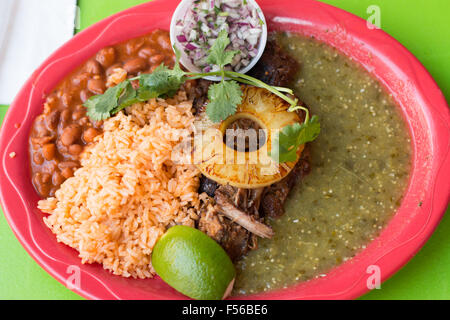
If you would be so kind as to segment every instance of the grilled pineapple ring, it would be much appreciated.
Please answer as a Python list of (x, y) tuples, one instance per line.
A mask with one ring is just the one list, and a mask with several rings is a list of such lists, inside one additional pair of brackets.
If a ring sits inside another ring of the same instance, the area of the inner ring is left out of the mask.
[[(297, 150), (297, 161), (279, 164), (270, 157), (268, 152), (272, 149), (273, 139), (277, 132), (285, 126), (301, 121), (300, 117), (294, 112), (287, 112), (289, 105), (283, 100), (265, 89), (248, 86), (242, 86), (243, 96), (242, 102), (237, 108), (237, 112), (220, 123), (212, 123), (205, 114), (200, 115), (199, 120), (196, 125), (198, 133), (194, 141), (194, 160), (201, 173), (210, 179), (222, 184), (228, 184), (237, 188), (255, 189), (270, 185), (286, 177), (295, 166), (303, 150), (303, 145)], [(264, 131), (266, 141), (259, 149), (252, 151), (238, 151), (226, 144), (223, 139), (228, 127), (237, 120), (242, 118), (254, 120)]]

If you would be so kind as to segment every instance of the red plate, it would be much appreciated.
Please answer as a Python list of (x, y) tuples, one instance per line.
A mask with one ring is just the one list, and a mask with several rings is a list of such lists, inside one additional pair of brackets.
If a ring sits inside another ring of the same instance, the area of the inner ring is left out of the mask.
[[(450, 163), (449, 159), (450, 137), (450, 113), (443, 95), (434, 81), (418, 60), (399, 43), (381, 30), (370, 30), (366, 25), (366, 21), (344, 11), (322, 3), (310, 0), (259, 0), (271, 29), (288, 30), (310, 35), (335, 47), (358, 62), (383, 83), (398, 103), (410, 130), (413, 150), (413, 166), (409, 185), (401, 207), (379, 237), (354, 258), (335, 268), (324, 277), (282, 290), (247, 297), (254, 299), (344, 299), (355, 298), (368, 291), (367, 281), (372, 272), (370, 266), (375, 265), (380, 268), (381, 279), (385, 280), (407, 262), (420, 248), (429, 237), (439, 222), (449, 201), (450, 189)], [(82, 265), (76, 251), (62, 244), (57, 243), (55, 236), (43, 225), (43, 214), (36, 207), (38, 197), (31, 184), (27, 146), (29, 132), (34, 118), (41, 112), (44, 98), (69, 72), (92, 56), (101, 48), (139, 36), (158, 28), (168, 29), (171, 16), (177, 4), (177, 0), (157, 0), (128, 10), (103, 20), (76, 36), (53, 54), (28, 80), (9, 109), (0, 135), (0, 176), (1, 198), (6, 217), (16, 236), (31, 256), (48, 272), (64, 285), (77, 266), (81, 273), (80, 287), (72, 289), (83, 297), (94, 299), (181, 299), (185, 298), (157, 278), (149, 280), (134, 280), (112, 275), (98, 264)], [(10, 152), (15, 152), (17, 157), (9, 158)], [(18, 130), (15, 123), (22, 123)]]

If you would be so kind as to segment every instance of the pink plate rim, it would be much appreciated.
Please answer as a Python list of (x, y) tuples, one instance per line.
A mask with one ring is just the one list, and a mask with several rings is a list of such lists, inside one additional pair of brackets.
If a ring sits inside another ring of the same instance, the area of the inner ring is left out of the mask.
[[(381, 30), (368, 28), (365, 20), (342, 10), (314, 0), (259, 0), (259, 4), (264, 10), (271, 29), (291, 31), (314, 37), (335, 47), (359, 63), (382, 83), (396, 100), (411, 133), (413, 153), (413, 165), (409, 185), (401, 206), (383, 232), (362, 251), (353, 258), (333, 269), (324, 276), (281, 290), (235, 298), (244, 299), (353, 299), (369, 291), (367, 284), (375, 269), (379, 270), (383, 282), (411, 259), (431, 235), (441, 219), (450, 199), (450, 113), (445, 98), (435, 82), (424, 67), (409, 51), (393, 38)], [(123, 279), (112, 275), (97, 265), (82, 265), (76, 251), (56, 242), (55, 238), (42, 222), (43, 215), (36, 207), (38, 197), (32, 188), (28, 164), (27, 140), (32, 121), (41, 111), (44, 97), (68, 73), (103, 47), (142, 35), (156, 28), (168, 29), (171, 15), (177, 4), (177, 0), (157, 0), (126, 10), (103, 20), (77, 35), (54, 53), (35, 71), (22, 88), (9, 109), (0, 134), (0, 196), (6, 219), (22, 245), (38, 264), (60, 282), (85, 298), (94, 299), (184, 299), (185, 297), (171, 289), (158, 278), (146, 280)], [(71, 286), (67, 279), (77, 269), (82, 275), (81, 286)], [(13, 152), (17, 153), (13, 159), (9, 155)]]

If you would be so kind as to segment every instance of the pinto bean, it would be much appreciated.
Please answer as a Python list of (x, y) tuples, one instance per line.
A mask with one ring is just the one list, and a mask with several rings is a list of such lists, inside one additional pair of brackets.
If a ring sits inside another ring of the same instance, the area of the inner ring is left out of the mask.
[(79, 104), (73, 109), (76, 111), (86, 111), (86, 107), (84, 105), (80, 104)]
[(95, 60), (89, 60), (86, 64), (86, 69), (85, 67), (86, 72), (91, 73), (89, 74), (96, 75), (101, 74), (102, 70), (102, 68), (100, 64)]
[(64, 106), (67, 107), (69, 107), (73, 97), (72, 96), (70, 93), (66, 92), (61, 96), (61, 101), (62, 101)]
[(77, 87), (85, 87), (89, 78), (89, 73), (84, 72), (76, 76), (72, 79), (72, 84)]
[(41, 182), (44, 184), (49, 184), (51, 181), (51, 175), (48, 173), (43, 173), (41, 177)]
[(69, 153), (72, 155), (77, 155), (81, 154), (82, 150), (83, 152), (83, 147), (81, 145), (77, 144), (73, 144), (69, 146)]
[(42, 173), (38, 172), (36, 174), (35, 173), (33, 177), (33, 181), (36, 185), (40, 184), (41, 180)]
[(60, 163), (59, 162), (58, 167), (62, 170), (68, 168), (75, 169), (73, 168), (78, 168), (80, 166), (78, 161), (65, 161)]
[(80, 138), (81, 134), (81, 127), (76, 124), (72, 124), (65, 128), (60, 138), (61, 141), (63, 145), (68, 146), (72, 145), (75, 142)]
[(126, 62), (123, 68), (130, 74), (135, 74), (143, 70), (147, 67), (147, 62), (145, 59), (141, 58), (136, 58)]
[(33, 156), (33, 160), (35, 164), (39, 165), (43, 164), (44, 160), (44, 159), (42, 155), (40, 152), (35, 152)]
[(161, 34), (160, 36), (159, 34), (157, 41), (160, 46), (164, 49), (169, 50), (171, 49), (171, 45), (170, 38), (168, 34)]
[(33, 177), (33, 182), (37, 190), (41, 196), (46, 197), (47, 197), (49, 193), (51, 188), (50, 183), (51, 176), (47, 173), (45, 173), (37, 172)]
[(82, 126), (86, 126), (89, 122), (89, 118), (85, 116), (81, 118), (78, 122), (78, 124)]
[(47, 116), (46, 121), (47, 126), (49, 130), (55, 131), (57, 129), (60, 117), (60, 111), (58, 110), (54, 110)]
[(56, 171), (55, 171), (52, 176), (52, 181), (53, 185), (58, 186), (62, 184), (65, 180), (65, 178), (60, 172)]
[(71, 111), (69, 109), (65, 109), (61, 112), (60, 117), (61, 121), (63, 125), (64, 126), (65, 126), (69, 123), (71, 116)]
[(47, 144), (45, 144), (42, 148), (42, 154), (45, 159), (49, 161), (53, 160), (55, 158), (56, 152), (56, 148), (55, 144), (51, 143)]
[(126, 50), (128, 55), (134, 55), (144, 44), (144, 40), (142, 39), (133, 39), (129, 41), (126, 46)]
[(57, 107), (58, 102), (58, 98), (53, 94), (46, 99), (46, 104), (51, 108), (55, 107), (56, 105)]
[(144, 47), (139, 51), (138, 56), (144, 59), (148, 59), (153, 55), (157, 52), (156, 51), (154, 48), (148, 47)]
[(66, 167), (61, 170), (61, 175), (65, 178), (67, 179), (73, 176), (73, 172), (72, 168), (68, 167)]
[(110, 47), (106, 48), (105, 48), (99, 51), (96, 57), (96, 60), (105, 68), (107, 68), (111, 66), (114, 62), (116, 58), (116, 52), (114, 48)]
[(93, 142), (95, 137), (99, 135), (101, 133), (96, 129), (92, 128), (88, 128), (83, 134), (83, 140), (87, 143), (91, 143)]
[(156, 54), (156, 55), (151, 56), (149, 60), (152, 65), (160, 65), (163, 60), (164, 60), (164, 56), (160, 54)]
[(102, 94), (104, 93), (106, 88), (105, 83), (103, 80), (99, 79), (92, 79), (88, 81), (88, 90), (92, 92), (93, 94), (98, 95)]
[(35, 136), (42, 137), (50, 135), (50, 133), (47, 128), (44, 113), (37, 118), (36, 119), (34, 123), (34, 127), (33, 130), (35, 134)]
[(87, 101), (92, 95), (93, 94), (89, 92), (89, 90), (84, 89), (86, 90), (81, 90), (80, 93), (80, 98), (83, 103)]
[(36, 145), (42, 146), (53, 141), (55, 137), (53, 136), (46, 136), (44, 137), (35, 137), (31, 138), (32, 143)]
[(86, 112), (86, 110), (82, 109), (77, 109), (77, 111), (76, 109), (72, 115), (72, 120), (76, 121), (81, 119), (81, 118), (85, 116)]

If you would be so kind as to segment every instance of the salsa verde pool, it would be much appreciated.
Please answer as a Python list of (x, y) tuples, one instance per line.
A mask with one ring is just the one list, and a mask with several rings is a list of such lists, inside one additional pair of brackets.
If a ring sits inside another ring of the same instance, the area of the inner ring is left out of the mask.
[(251, 252), (236, 265), (238, 273), (234, 290), (234, 294), (248, 294), (281, 288), (322, 275), (335, 266), (352, 257), (379, 234), (399, 206), (408, 183), (411, 164), (411, 143), (407, 128), (393, 100), (381, 85), (356, 63), (333, 48), (314, 39), (280, 32), (276, 37), (282, 47), (300, 62), (301, 69), (292, 86), (298, 97), (308, 105), (313, 113), (320, 117), (322, 128), (319, 138), (311, 144), (311, 173), (295, 188), (286, 204), (285, 216), (270, 222), (276, 235), (272, 239), (259, 241), (259, 249)]

